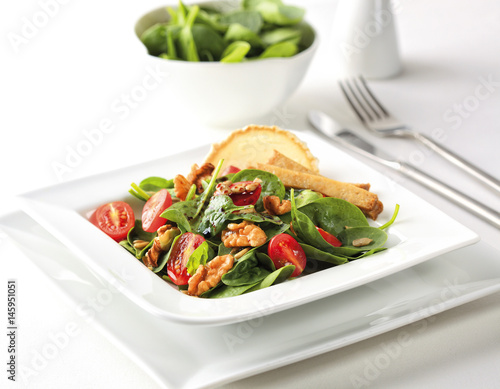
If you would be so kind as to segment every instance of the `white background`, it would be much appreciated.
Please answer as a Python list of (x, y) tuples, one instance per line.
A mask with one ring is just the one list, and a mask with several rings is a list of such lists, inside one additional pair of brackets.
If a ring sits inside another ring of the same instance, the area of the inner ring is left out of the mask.
[[(164, 3), (160, 1), (126, 2), (69, 1), (62, 3), (29, 0), (22, 2), (4, 2), (0, 7), (0, 24), (2, 31), (0, 71), (1, 112), (0, 117), (0, 215), (16, 210), (15, 194), (155, 158), (223, 139), (231, 128), (207, 128), (196, 122), (195, 113), (175, 106), (175, 96), (170, 93), (167, 80), (152, 91), (124, 117), (113, 109), (146, 76), (148, 63), (133, 35), (133, 24), (139, 15)], [(445, 145), (495, 176), (500, 178), (500, 54), (498, 38), (500, 34), (500, 5), (496, 0), (458, 1), (405, 0), (398, 2), (397, 25), (404, 72), (396, 78), (371, 82), (377, 94), (395, 114), (418, 130), (432, 137), (439, 128)], [(419, 326), (409, 326), (306, 361), (228, 385), (232, 388), (271, 387), (309, 388), (328, 387), (353, 387), (350, 377), (360, 374), (381, 350), (383, 344), (396, 340), (401, 331), (408, 331), (415, 341), (374, 380), (369, 382), (369, 387), (494, 387), (500, 380), (497, 368), (500, 363), (500, 295), (496, 294), (441, 314)], [(157, 388), (156, 384), (132, 362), (95, 330), (77, 316), (48, 285), (42, 275), (17, 251), (5, 249), (0, 262), (1, 279), (16, 278), (20, 284), (19, 320), (21, 324), (19, 344), (20, 363), (29, 366), (33, 354), (46, 343), (51, 332), (62, 330), (68, 323), (76, 322), (83, 331), (43, 371), (8, 387), (73, 388)], [(337, 1), (294, 1), (307, 8), (307, 19), (319, 30), (321, 46), (302, 85), (286, 104), (265, 118), (256, 118), (261, 124), (272, 123), (302, 131), (310, 129), (305, 114), (311, 108), (325, 110), (344, 124), (362, 132), (354, 116), (347, 108), (337, 86), (330, 36)], [(498, 196), (411, 141), (379, 139), (362, 133), (396, 157), (407, 160), (492, 207), (500, 208)], [(413, 183), (401, 180), (403, 184), (477, 232), (484, 241), (500, 249), (500, 232), (461, 209)], [(58, 175), (53, 166), (65, 163), (68, 153), (105, 119), (113, 121), (114, 129), (70, 170)], [(491, 93), (481, 100), (473, 100), (482, 79), (494, 80)], [(27, 33), (30, 21), (42, 26), (30, 31), (32, 36), (17, 45), (12, 43), (13, 35)], [(460, 121), (449, 121), (449, 112), (457, 111), (461, 105)], [(4, 371), (0, 376), (0, 387), (7, 386)], [(0, 246), (7, 246), (5, 238), (0, 236)], [(426, 331), (417, 330), (427, 323)], [(5, 339), (2, 335), (2, 356)]]

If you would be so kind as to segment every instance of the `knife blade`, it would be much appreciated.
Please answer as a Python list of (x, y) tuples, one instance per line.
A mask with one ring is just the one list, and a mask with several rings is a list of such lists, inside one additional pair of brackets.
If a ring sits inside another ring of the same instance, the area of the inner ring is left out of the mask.
[(452, 187), (439, 181), (426, 173), (404, 162), (392, 159), (382, 151), (353, 132), (343, 128), (329, 116), (322, 112), (318, 111), (310, 111), (308, 114), (309, 121), (318, 134), (338, 146), (343, 147), (398, 172), (446, 198), (494, 226), (500, 229), (500, 213), (490, 208)]

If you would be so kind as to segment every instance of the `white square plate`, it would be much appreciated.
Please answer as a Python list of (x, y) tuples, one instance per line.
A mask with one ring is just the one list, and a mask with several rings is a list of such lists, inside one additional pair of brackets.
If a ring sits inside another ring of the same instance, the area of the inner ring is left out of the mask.
[(384, 204), (385, 210), (379, 217), (378, 223), (383, 224), (391, 217), (396, 204), (400, 204), (400, 212), (395, 224), (390, 227), (386, 251), (339, 266), (324, 270), (255, 292), (225, 299), (200, 299), (185, 295), (150, 271), (119, 245), (96, 228), (86, 218), (98, 206), (109, 201), (122, 200), (129, 202), (135, 209), (140, 209), (140, 202), (128, 194), (131, 182), (138, 182), (149, 176), (161, 176), (169, 179), (179, 173), (187, 174), (192, 163), (201, 163), (208, 152), (209, 146), (195, 149), (185, 153), (42, 189), (19, 196), (22, 208), (84, 261), (87, 266), (145, 310), (163, 319), (187, 324), (210, 325), (221, 325), (243, 321), (294, 307), (344, 291), (394, 273), (449, 251), (477, 242), (479, 238), (476, 234), (426, 202), (356, 159), (310, 135), (299, 134), (300, 138), (306, 141), (313, 154), (319, 158), (321, 174), (336, 180), (350, 182), (369, 182), (372, 190)]

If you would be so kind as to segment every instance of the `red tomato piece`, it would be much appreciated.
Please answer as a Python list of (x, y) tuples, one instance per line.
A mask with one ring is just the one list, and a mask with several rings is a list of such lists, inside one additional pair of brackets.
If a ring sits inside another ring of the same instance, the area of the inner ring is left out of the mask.
[(143, 208), (142, 215), (142, 226), (144, 231), (151, 232), (156, 232), (158, 228), (162, 226), (166, 223), (167, 219), (160, 217), (164, 210), (172, 205), (172, 199), (170, 194), (167, 189), (161, 189), (149, 198)]
[(316, 228), (319, 232), (325, 241), (326, 241), (330, 244), (336, 247), (338, 247), (342, 246), (342, 244), (334, 235), (329, 233), (321, 228), (316, 226)]
[(167, 274), (174, 284), (179, 285), (186, 285), (191, 276), (187, 271), (187, 262), (190, 256), (196, 248), (200, 246), (205, 240), (201, 235), (195, 234), (190, 232), (186, 232), (180, 236), (175, 243), (170, 254), (167, 264)]
[(131, 228), (134, 227), (135, 221), (134, 213), (130, 205), (122, 201), (117, 201), (104, 204), (97, 208), (90, 218), (90, 221), (117, 242), (126, 239), (128, 233)]
[[(251, 191), (244, 191), (240, 193), (232, 193), (229, 195), (235, 205), (238, 206), (254, 205), (258, 200), (260, 196), (262, 189), (261, 185), (258, 183), (256, 189)], [(241, 182), (237, 182), (230, 185), (231, 191), (239, 186), (253, 184), (255, 183), (252, 181), (243, 181)]]
[(240, 171), (241, 169), (232, 165), (229, 166), (223, 170), (220, 176), (227, 176), (225, 175), (236, 173)]
[(295, 269), (291, 276), (296, 277), (302, 273), (306, 265), (307, 259), (303, 250), (299, 243), (290, 235), (283, 233), (273, 237), (270, 241), (268, 247), (268, 254), (277, 269), (278, 269), (286, 265), (294, 265)]

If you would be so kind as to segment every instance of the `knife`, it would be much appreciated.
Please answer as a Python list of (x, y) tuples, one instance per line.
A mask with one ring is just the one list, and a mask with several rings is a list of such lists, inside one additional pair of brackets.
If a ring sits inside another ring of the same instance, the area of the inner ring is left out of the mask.
[(466, 209), (483, 220), (500, 229), (500, 213), (490, 208), (461, 192), (441, 182), (424, 172), (408, 164), (401, 161), (392, 159), (379, 149), (354, 133), (346, 129), (342, 129), (330, 116), (318, 111), (309, 111), (308, 118), (314, 129), (324, 138), (337, 145), (357, 153), (404, 175)]

